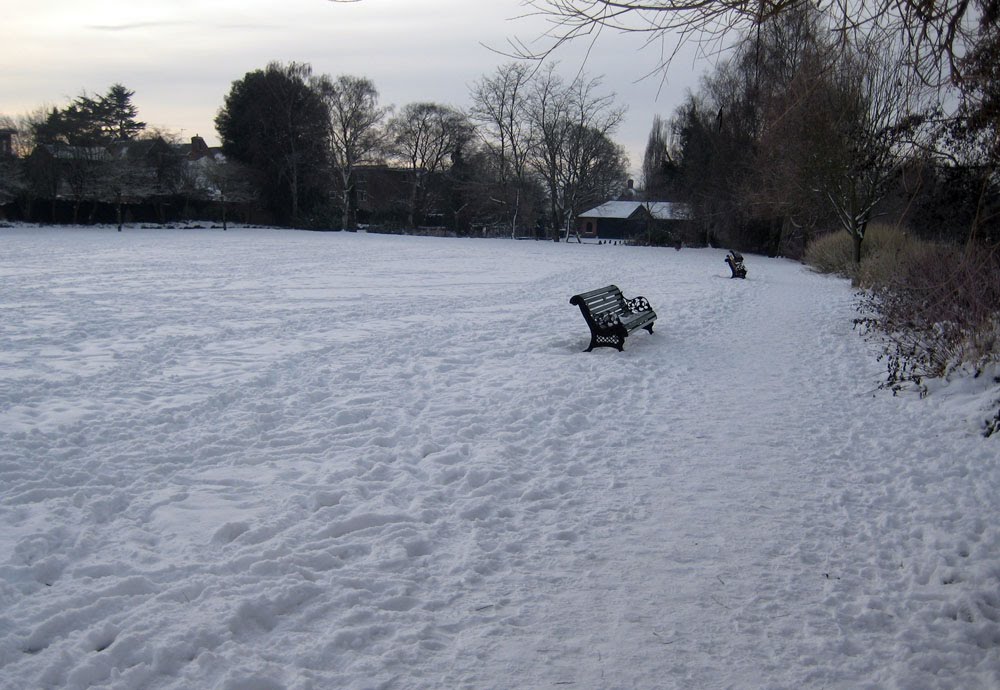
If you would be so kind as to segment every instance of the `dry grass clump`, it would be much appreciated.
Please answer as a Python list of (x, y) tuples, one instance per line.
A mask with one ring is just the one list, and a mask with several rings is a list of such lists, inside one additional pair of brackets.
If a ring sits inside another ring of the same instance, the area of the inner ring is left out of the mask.
[(855, 285), (864, 289), (879, 289), (884, 287), (909, 283), (908, 278), (914, 267), (943, 262), (952, 262), (955, 258), (952, 246), (912, 239), (899, 232), (882, 237), (881, 243), (863, 256), (861, 264), (855, 268), (853, 275)]
[(925, 243), (909, 238), (898, 226), (884, 225), (873, 225), (866, 234), (865, 240), (862, 245), (862, 260), (860, 265), (852, 268), (852, 277), (856, 285), (863, 287), (871, 287), (891, 282), (915, 254), (925, 250)]
[(821, 236), (812, 242), (806, 249), (804, 261), (819, 272), (836, 274), (851, 278), (858, 282), (867, 271), (868, 279), (876, 279), (881, 267), (890, 271), (901, 253), (914, 244), (902, 229), (895, 225), (883, 224), (871, 224), (867, 230), (861, 249), (862, 265), (856, 266), (853, 262), (853, 248), (852, 239), (848, 233), (841, 231), (835, 231)]
[(821, 273), (842, 275), (848, 278), (852, 273), (852, 239), (845, 231), (835, 231), (823, 235), (812, 241), (806, 248), (803, 259), (806, 264)]

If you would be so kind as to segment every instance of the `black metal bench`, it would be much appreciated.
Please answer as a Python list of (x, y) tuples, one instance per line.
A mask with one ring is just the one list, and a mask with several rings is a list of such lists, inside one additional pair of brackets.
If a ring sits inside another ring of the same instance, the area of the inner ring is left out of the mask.
[(575, 295), (571, 298), (570, 303), (579, 307), (591, 331), (590, 345), (585, 351), (590, 352), (596, 347), (616, 347), (619, 351), (623, 350), (625, 340), (631, 332), (644, 327), (652, 335), (656, 314), (644, 296), (631, 299), (624, 298), (619, 288), (613, 284), (599, 289)]
[(725, 261), (730, 267), (732, 274), (731, 278), (738, 278), (745, 279), (747, 273), (742, 255), (734, 250), (730, 250), (725, 259)]

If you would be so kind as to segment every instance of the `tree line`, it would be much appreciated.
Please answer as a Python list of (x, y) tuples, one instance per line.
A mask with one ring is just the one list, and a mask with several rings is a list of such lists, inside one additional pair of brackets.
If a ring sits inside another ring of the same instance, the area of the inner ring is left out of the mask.
[(925, 3), (914, 0), (882, 0), (870, 3), (816, 3), (803, 0), (751, 3), (716, 0), (677, 1), (529, 0), (539, 13), (551, 18), (556, 29), (541, 42), (519, 43), (521, 57), (543, 59), (565, 42), (608, 28), (642, 35), (644, 41), (663, 41), (664, 70), (683, 42), (724, 42), (732, 47), (669, 118), (654, 120), (643, 162), (644, 187), (654, 197), (676, 197), (690, 202), (707, 241), (761, 252), (799, 256), (815, 237), (840, 228), (851, 238), (854, 262), (859, 262), (866, 231), (874, 220), (892, 221), (930, 239), (1000, 240), (1000, 71), (1000, 0)]
[[(225, 154), (248, 164), (263, 176), (262, 202), (284, 221), (310, 225), (316, 217), (337, 217), (340, 228), (353, 228), (359, 216), (358, 193), (372, 167), (387, 166), (405, 175), (404, 188), (395, 200), (395, 216), (411, 228), (443, 217), (449, 226), (466, 230), (472, 226), (508, 227), (510, 235), (543, 227), (555, 236), (579, 211), (619, 194), (626, 184), (628, 160), (623, 150), (612, 138), (624, 114), (612, 95), (600, 91), (600, 80), (582, 76), (568, 82), (559, 76), (552, 65), (537, 71), (522, 63), (510, 63), (479, 79), (470, 90), (471, 107), (466, 111), (434, 102), (412, 102), (399, 109), (380, 105), (378, 91), (368, 77), (314, 75), (309, 65), (272, 63), (235, 81), (215, 122)], [(382, 209), (383, 218), (394, 212)]]
[(244, 173), (238, 164), (207, 156), (208, 146), (197, 136), (203, 150), (195, 154), (196, 144), (182, 145), (171, 134), (149, 129), (138, 117), (138, 109), (133, 102), (134, 91), (115, 83), (103, 95), (82, 94), (64, 107), (43, 108), (14, 120), (7, 118), (0, 119), (0, 134), (11, 147), (0, 153), (0, 209), (15, 217), (30, 221), (83, 223), (117, 222), (120, 228), (127, 214), (144, 213), (148, 220), (164, 222), (189, 212), (195, 215), (222, 199), (221, 215), (225, 219), (226, 193), (232, 198), (240, 197), (233, 190), (246, 184), (237, 177)]
[(141, 203), (166, 215), (238, 207), (272, 223), (311, 228), (355, 228), (359, 223), (409, 227), (434, 224), (462, 233), (485, 230), (494, 234), (558, 236), (580, 211), (620, 194), (626, 185), (629, 160), (613, 138), (625, 111), (594, 77), (563, 79), (552, 64), (540, 69), (515, 61), (479, 78), (470, 90), (471, 105), (467, 110), (432, 102), (409, 103), (398, 109), (381, 103), (374, 82), (363, 76), (314, 74), (310, 64), (273, 62), (234, 81), (214, 119), (222, 151), (195, 159), (190, 149), (165, 133), (148, 131), (132, 101), (134, 93), (118, 83), (101, 96), (82, 95), (64, 107), (38, 112), (0, 131), (17, 134), (17, 156), (4, 158), (0, 170), (0, 202), (27, 220), (55, 219), (56, 198), (72, 208), (70, 222), (94, 221), (100, 208), (133, 209)]

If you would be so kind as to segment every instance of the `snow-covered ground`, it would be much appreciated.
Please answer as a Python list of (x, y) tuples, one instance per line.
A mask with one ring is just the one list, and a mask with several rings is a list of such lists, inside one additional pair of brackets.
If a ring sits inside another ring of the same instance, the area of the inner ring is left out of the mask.
[[(881, 392), (877, 349), (852, 330), (853, 294), (847, 282), (814, 274), (795, 262), (748, 257), (749, 280), (729, 280), (723, 252), (489, 240), (454, 240), (268, 230), (4, 229), (0, 236), (0, 687), (260, 690), (356, 688), (901, 688), (1000, 688), (1000, 445), (978, 431), (997, 393), (988, 378), (939, 388), (927, 399)], [(610, 283), (649, 299), (659, 315), (655, 334), (635, 333), (622, 354), (607, 348), (584, 355), (589, 333), (570, 295)]]

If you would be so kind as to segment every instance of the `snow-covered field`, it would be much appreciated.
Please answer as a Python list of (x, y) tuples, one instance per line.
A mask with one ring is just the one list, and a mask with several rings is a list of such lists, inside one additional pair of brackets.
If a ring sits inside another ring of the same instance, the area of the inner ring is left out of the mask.
[[(941, 387), (925, 400), (880, 392), (877, 349), (852, 330), (853, 294), (846, 281), (816, 275), (790, 261), (748, 257), (749, 280), (730, 281), (721, 251), (251, 230), (152, 230), (0, 228), (0, 687), (260, 690), (356, 688), (585, 688), (593, 690), (695, 688), (1000, 688), (1000, 444), (978, 433), (992, 395), (987, 378)], [(607, 348), (584, 355), (589, 333), (570, 295), (610, 283), (649, 299), (659, 315), (655, 334), (635, 333), (622, 354)]]

